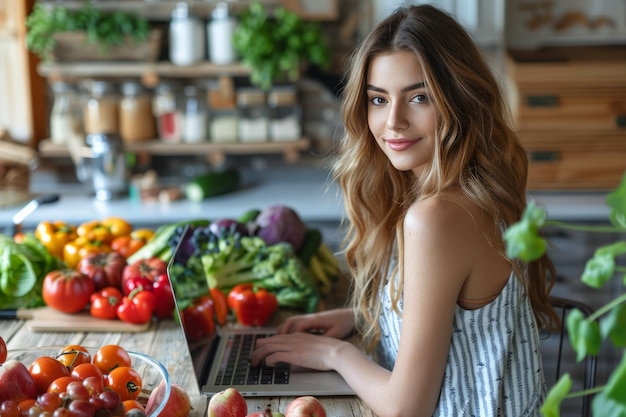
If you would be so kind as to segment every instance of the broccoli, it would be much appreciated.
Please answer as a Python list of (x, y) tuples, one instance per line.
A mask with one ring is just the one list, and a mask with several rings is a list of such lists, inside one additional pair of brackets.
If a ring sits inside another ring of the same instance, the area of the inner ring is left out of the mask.
[(237, 231), (218, 235), (211, 235), (206, 243), (200, 256), (205, 276), (210, 287), (219, 289), (226, 293), (237, 284), (246, 283), (251, 283), (275, 294), (278, 300), (279, 306), (300, 309), (310, 312), (315, 310), (319, 297), (316, 285), (309, 271), (297, 257), (291, 245), (283, 242), (271, 245), (267, 245), (263, 239), (257, 236), (241, 236)]

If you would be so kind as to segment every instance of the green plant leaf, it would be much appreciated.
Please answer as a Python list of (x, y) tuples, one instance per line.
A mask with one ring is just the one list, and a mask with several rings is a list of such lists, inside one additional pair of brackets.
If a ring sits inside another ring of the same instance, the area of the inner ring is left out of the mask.
[(591, 406), (593, 416), (610, 417), (626, 417), (626, 406), (614, 400), (615, 399), (607, 398), (606, 391), (601, 391), (593, 398)]
[(615, 243), (598, 248), (595, 252), (593, 257), (588, 260), (585, 266), (585, 269), (581, 278), (582, 282), (594, 288), (600, 288), (613, 277), (616, 268), (615, 257), (626, 253), (626, 242), (615, 242)]
[(626, 352), (623, 352), (622, 358), (616, 369), (611, 374), (603, 391), (607, 399), (613, 400), (617, 404), (621, 405), (623, 412), (626, 412)]
[(596, 355), (599, 351), (601, 343), (601, 336), (598, 322), (586, 318), (580, 310), (574, 309), (569, 314), (566, 320), (567, 327), (570, 344), (576, 353), (576, 361), (580, 362), (584, 359), (586, 355)]
[(562, 375), (555, 385), (550, 390), (547, 395), (546, 399), (541, 408), (540, 411), (544, 417), (560, 417), (560, 409), (561, 403), (570, 392), (572, 385), (572, 380), (569, 374), (567, 373)]
[(625, 172), (618, 187), (607, 195), (606, 200), (607, 205), (612, 209), (609, 217), (611, 222), (614, 226), (622, 229), (626, 229), (626, 172)]
[(622, 348), (626, 347), (626, 304), (622, 303), (610, 311), (600, 322), (600, 328), (603, 339), (609, 338), (617, 348)]
[(545, 222), (545, 211), (542, 207), (537, 207), (532, 200), (526, 207), (521, 220), (511, 225), (504, 233), (504, 238), (506, 245), (506, 255), (511, 259), (519, 258), (524, 261), (530, 261), (538, 259), (545, 253), (547, 246), (546, 240), (539, 236), (539, 229)]

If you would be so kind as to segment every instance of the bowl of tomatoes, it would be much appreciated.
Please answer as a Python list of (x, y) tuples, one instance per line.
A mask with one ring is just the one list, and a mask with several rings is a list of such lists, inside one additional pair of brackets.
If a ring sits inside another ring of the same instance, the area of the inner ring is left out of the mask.
[(52, 346), (9, 350), (7, 360), (0, 370), (0, 416), (41, 415), (95, 417), (103, 416), (120, 417), (156, 417), (162, 412), (170, 396), (172, 385), (168, 372), (162, 364), (150, 356), (139, 352), (129, 351), (118, 345), (105, 345), (98, 348), (84, 347), (80, 345)]

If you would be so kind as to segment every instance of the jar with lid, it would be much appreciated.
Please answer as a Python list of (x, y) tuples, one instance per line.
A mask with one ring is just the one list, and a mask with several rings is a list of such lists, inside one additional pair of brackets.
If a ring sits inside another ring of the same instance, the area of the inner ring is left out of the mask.
[(179, 2), (172, 11), (169, 28), (169, 55), (171, 62), (177, 65), (192, 65), (204, 59), (205, 55), (205, 33), (203, 21), (198, 17), (191, 15), (189, 4), (185, 2)]
[(270, 90), (268, 96), (268, 105), (270, 117), (269, 128), (270, 139), (274, 141), (295, 141), (299, 139), (301, 135), (301, 108), (298, 101), (297, 94), (297, 90), (295, 86), (277, 86)]
[(207, 25), (207, 30), (209, 50), (209, 57), (210, 61), (216, 64), (229, 64), (235, 62), (236, 58), (236, 54), (233, 43), (233, 37), (237, 22), (234, 17), (230, 16), (228, 3), (219, 1), (216, 5), (211, 15), (211, 19)]
[(86, 134), (97, 133), (112, 133), (119, 134), (119, 117), (118, 113), (119, 97), (116, 87), (113, 83), (101, 80), (92, 80), (87, 83), (87, 87), (89, 92), (84, 111), (84, 126)]
[(196, 143), (206, 141), (207, 138), (208, 112), (206, 97), (200, 87), (195, 85), (187, 85), (184, 89), (184, 101), (182, 117), (183, 117), (182, 140), (188, 143)]
[(232, 79), (229, 77), (224, 77), (219, 80), (216, 88), (211, 88), (208, 92), (210, 112), (210, 138), (213, 143), (232, 143), (237, 142), (238, 134), (238, 113), (234, 88)]
[(52, 83), (53, 100), (53, 104), (50, 115), (50, 138), (53, 143), (58, 144), (66, 144), (70, 135), (79, 133), (81, 129), (80, 115), (75, 91), (71, 84), (60, 81)]
[(237, 104), (239, 115), (239, 121), (238, 125), (239, 139), (242, 142), (254, 143), (267, 141), (268, 137), (268, 111), (266, 103), (266, 96), (264, 91), (255, 87), (243, 87), (237, 90)]
[(180, 143), (182, 136), (182, 117), (178, 106), (177, 93), (178, 90), (175, 84), (161, 83), (156, 88), (152, 105), (153, 113), (156, 119), (158, 135), (161, 141), (171, 143)]
[(122, 96), (120, 100), (119, 109), (120, 133), (123, 141), (127, 143), (150, 140), (156, 138), (156, 129), (154, 116), (152, 110), (152, 98), (149, 90), (144, 87), (139, 81), (127, 81), (122, 84)]

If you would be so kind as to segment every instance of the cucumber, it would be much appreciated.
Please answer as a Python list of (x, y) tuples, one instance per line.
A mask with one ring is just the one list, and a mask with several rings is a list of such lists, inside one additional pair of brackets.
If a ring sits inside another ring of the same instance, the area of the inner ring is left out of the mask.
[(246, 224), (250, 222), (253, 222), (260, 213), (262, 211), (258, 209), (250, 209), (241, 215), (237, 220), (239, 222), (243, 224)]
[(185, 193), (188, 200), (195, 202), (199, 202), (207, 198), (235, 191), (239, 188), (239, 173), (237, 169), (233, 168), (229, 168), (223, 171), (206, 173), (198, 176), (191, 180), (187, 185), (185, 189)]
[(302, 245), (297, 252), (297, 256), (307, 268), (310, 264), (311, 259), (317, 252), (323, 240), (322, 234), (320, 230), (311, 228), (307, 228), (304, 241)]

